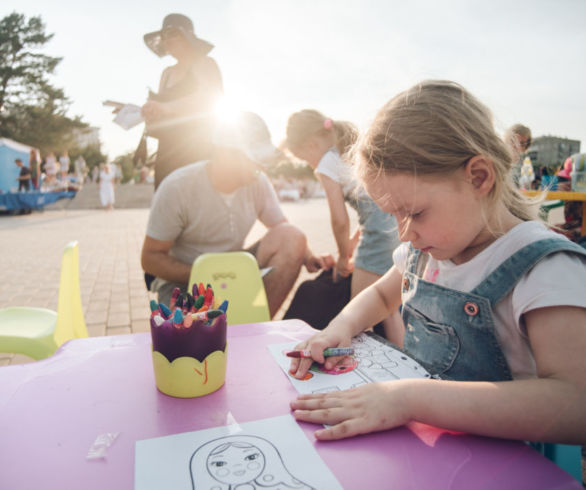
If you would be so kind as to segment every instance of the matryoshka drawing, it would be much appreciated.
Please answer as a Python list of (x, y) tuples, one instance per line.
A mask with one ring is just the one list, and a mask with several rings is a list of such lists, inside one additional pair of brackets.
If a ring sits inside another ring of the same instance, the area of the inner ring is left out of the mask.
[(285, 465), (277, 448), (269, 441), (258, 436), (238, 435), (233, 435), (212, 440), (199, 447), (190, 458), (190, 468), (193, 490), (235, 490), (272, 489), (296, 489), (311, 490), (312, 488), (290, 474)]

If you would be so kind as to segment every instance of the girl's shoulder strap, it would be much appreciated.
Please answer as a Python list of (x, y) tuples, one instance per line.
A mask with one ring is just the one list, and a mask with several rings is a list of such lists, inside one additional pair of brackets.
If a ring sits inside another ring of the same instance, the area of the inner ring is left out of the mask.
[(553, 237), (539, 240), (529, 244), (519, 250), (510, 256), (493, 271), (489, 274), (487, 278), (478, 285), (471, 293), (486, 297), (490, 301), (493, 306), (509, 293), (515, 286), (524, 274), (534, 267), (541, 259), (553, 253), (563, 252), (577, 254), (586, 257), (586, 251), (583, 247), (564, 238)]

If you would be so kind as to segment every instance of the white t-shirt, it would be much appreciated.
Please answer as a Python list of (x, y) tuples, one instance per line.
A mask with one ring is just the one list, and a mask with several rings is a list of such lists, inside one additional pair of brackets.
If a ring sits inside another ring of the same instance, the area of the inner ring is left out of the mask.
[(332, 148), (323, 155), (315, 171), (330, 178), (335, 182), (341, 185), (345, 197), (348, 197), (356, 188), (356, 181), (354, 178), (351, 165), (345, 162), (341, 157), (336, 148)]
[[(574, 306), (586, 308), (586, 257), (562, 252), (548, 255), (536, 264), (494, 308), (496, 336), (515, 379), (537, 377), (536, 368), (522, 315), (534, 309), (552, 306)], [(525, 246), (542, 239), (562, 236), (546, 228), (541, 222), (529, 221), (516, 226), (469, 261), (458, 265), (449, 260), (439, 261), (430, 257), (423, 274), (423, 279), (439, 285), (464, 292), (469, 292), (477, 286), (508, 257)], [(394, 251), (393, 260), (400, 272), (404, 273), (408, 251), (408, 243), (403, 243)]]
[(147, 235), (157, 240), (174, 242), (170, 250), (169, 254), (184, 263), (190, 264), (202, 253), (242, 250), (245, 239), (257, 219), (269, 228), (286, 219), (281, 209), (275, 192), (266, 175), (262, 172), (253, 183), (238, 188), (231, 196), (229, 203), (213, 186), (209, 179), (206, 168), (208, 162), (204, 161), (182, 167), (169, 174), (161, 183), (154, 196), (147, 226)]

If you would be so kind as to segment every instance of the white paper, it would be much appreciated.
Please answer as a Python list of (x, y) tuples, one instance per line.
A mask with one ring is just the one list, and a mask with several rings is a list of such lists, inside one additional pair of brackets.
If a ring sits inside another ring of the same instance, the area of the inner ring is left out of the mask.
[(420, 364), (399, 350), (364, 333), (359, 335), (352, 340), (352, 346), (355, 350), (354, 357), (358, 361), (358, 365), (353, 371), (337, 375), (327, 374), (318, 371), (310, 370), (311, 378), (306, 380), (299, 380), (288, 374), (291, 359), (284, 354), (285, 351), (294, 349), (298, 342), (268, 345), (268, 349), (290, 380), (299, 393), (317, 393), (348, 389), (373, 382), (393, 380), (405, 378), (430, 378), (431, 376)]
[(132, 104), (126, 104), (120, 109), (115, 118), (114, 122), (126, 130), (130, 129), (144, 121), (144, 119), (141, 114), (141, 109), (139, 106)]
[(301, 490), (320, 489), (343, 489), (291, 415), (287, 415), (250, 422), (151, 439), (136, 442), (135, 459), (135, 490), (168, 489), (195, 489), (200, 490), (244, 488), (248, 489), (293, 488)]

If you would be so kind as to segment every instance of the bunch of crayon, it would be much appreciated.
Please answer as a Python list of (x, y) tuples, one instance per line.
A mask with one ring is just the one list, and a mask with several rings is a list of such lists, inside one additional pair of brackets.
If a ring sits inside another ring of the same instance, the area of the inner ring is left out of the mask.
[(197, 320), (208, 322), (220, 315), (226, 313), (229, 301), (225, 300), (216, 308), (214, 308), (214, 294), (211, 285), (204, 287), (203, 283), (193, 284), (192, 295), (188, 292), (182, 293), (178, 287), (173, 290), (169, 306), (162, 303), (158, 303), (154, 300), (150, 301), (151, 314), (151, 318), (156, 326), (160, 326), (167, 322), (172, 322), (173, 326), (179, 329), (191, 327), (194, 321)]

